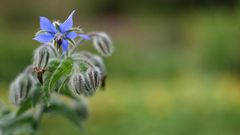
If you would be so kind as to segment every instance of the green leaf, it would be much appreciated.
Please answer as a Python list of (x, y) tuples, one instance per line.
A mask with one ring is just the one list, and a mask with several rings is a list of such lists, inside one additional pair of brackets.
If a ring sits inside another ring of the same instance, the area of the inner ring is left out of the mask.
[(47, 102), (49, 98), (48, 86), (50, 82), (50, 80), (52, 76), (52, 75), (58, 67), (60, 63), (61, 62), (57, 59), (51, 59), (49, 62), (48, 66), (47, 67), (47, 71), (44, 73), (43, 78), (44, 79), (43, 86), (44, 98)]
[(80, 127), (82, 122), (81, 119), (78, 115), (76, 111), (71, 107), (68, 107), (70, 106), (62, 102), (58, 102), (54, 101), (56, 102), (51, 102), (51, 106), (50, 106), (47, 108), (45, 108), (45, 113), (56, 114), (61, 115), (68, 119), (77, 126), (79, 127), (79, 125)]
[(69, 80), (69, 76), (62, 78), (59, 82), (59, 87), (57, 88), (57, 92), (60, 93), (61, 91), (67, 83)]
[(63, 95), (69, 98), (76, 100), (78, 100), (78, 97), (72, 93), (68, 86), (65, 84), (65, 86), (64, 84), (62, 88), (60, 92), (59, 90), (59, 94)]
[(32, 107), (35, 107), (40, 100), (41, 102), (43, 95), (44, 97), (44, 91), (42, 91), (42, 87), (39, 83), (37, 84), (36, 85), (33, 90), (31, 94), (33, 95), (31, 95)]
[(48, 91), (49, 93), (53, 90), (54, 87), (61, 77), (67, 76), (71, 73), (73, 65), (73, 62), (71, 58), (67, 58), (65, 59), (59, 64), (57, 68), (53, 73), (49, 81), (48, 87)]
[(22, 104), (21, 105), (16, 114), (16, 117), (20, 116), (22, 114), (28, 110), (30, 107), (31, 109), (31, 100), (29, 99), (27, 100)]
[(28, 134), (32, 133), (34, 129), (33, 130), (33, 125), (35, 121), (33, 117), (30, 115), (22, 115), (18, 117), (15, 117), (14, 113), (11, 113), (9, 114), (4, 117), (0, 119), (0, 127), (3, 131), (3, 134), (9, 134), (22, 133), (26, 133), (24, 134), (28, 133)]
[(52, 75), (58, 67), (60, 65), (60, 61), (57, 59), (52, 59), (49, 63), (48, 67), (47, 65), (47, 70), (45, 74), (44, 75), (44, 79), (43, 88), (45, 92), (48, 92), (48, 86), (50, 82), (50, 80), (52, 76)]

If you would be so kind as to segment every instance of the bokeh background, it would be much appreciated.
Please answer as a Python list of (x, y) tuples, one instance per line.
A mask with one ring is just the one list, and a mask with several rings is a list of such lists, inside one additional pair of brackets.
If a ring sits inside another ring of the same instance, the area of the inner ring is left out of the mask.
[[(83, 129), (80, 130), (70, 122), (60, 116), (44, 116), (38, 135), (76, 135), (80, 134), (85, 135), (191, 135), (240, 135), (240, 4), (238, 0), (134, 0), (95, 0), (89, 1), (85, 0), (0, 0), (0, 98), (5, 104), (10, 105), (7, 94), (9, 82), (31, 62), (33, 50), (40, 45), (31, 39), (39, 28), (39, 16), (46, 16), (52, 20), (57, 19), (64, 21), (73, 9), (78, 10), (74, 16), (74, 23), (83, 27), (86, 32), (97, 31), (105, 31), (110, 34), (116, 47), (116, 51), (111, 58), (105, 58), (109, 76), (106, 91), (100, 91), (93, 97), (89, 99), (90, 116)], [(94, 51), (91, 46), (81, 48)]]

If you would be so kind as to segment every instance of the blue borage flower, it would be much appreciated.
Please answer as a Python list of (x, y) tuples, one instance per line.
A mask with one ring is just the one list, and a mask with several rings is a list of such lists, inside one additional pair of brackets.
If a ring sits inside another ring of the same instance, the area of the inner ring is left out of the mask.
[(72, 11), (68, 18), (66, 19), (64, 23), (60, 24), (59, 22), (55, 22), (51, 23), (51, 22), (48, 18), (44, 17), (40, 17), (40, 29), (41, 29), (36, 35), (34, 39), (35, 40), (40, 42), (41, 43), (46, 43), (54, 41), (57, 45), (57, 49), (58, 48), (62, 47), (62, 51), (65, 52), (69, 51), (68, 50), (69, 42), (73, 43), (74, 39), (79, 36), (80, 37), (86, 40), (89, 40), (90, 38), (91, 37), (85, 34), (79, 34), (79, 31), (82, 31), (78, 28), (74, 29), (73, 26), (73, 21), (72, 17), (75, 12), (75, 11), (76, 10)]

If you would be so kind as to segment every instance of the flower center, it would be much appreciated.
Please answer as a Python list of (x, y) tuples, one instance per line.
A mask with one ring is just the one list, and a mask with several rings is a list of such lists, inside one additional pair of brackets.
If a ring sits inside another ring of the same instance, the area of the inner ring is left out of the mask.
[(57, 45), (57, 49), (59, 49), (62, 44), (64, 37), (64, 35), (58, 32), (58, 33), (55, 34), (55, 36), (54, 40), (56, 41)]

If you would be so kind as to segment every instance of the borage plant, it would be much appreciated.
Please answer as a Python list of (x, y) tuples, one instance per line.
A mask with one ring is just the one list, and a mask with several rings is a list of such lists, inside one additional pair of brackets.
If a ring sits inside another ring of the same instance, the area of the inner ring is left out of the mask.
[(40, 29), (36, 34), (34, 40), (35, 40), (43, 44), (35, 50), (32, 64), (27, 67), (23, 72), (18, 75), (14, 81), (10, 84), (9, 98), (12, 103), (17, 106), (16, 111), (11, 111), (5, 107), (0, 107), (1, 111), (0, 116), (0, 135), (8, 135), (25, 133), (26, 134), (31, 134), (35, 133), (39, 126), (42, 116), (47, 113), (60, 114), (66, 117), (78, 126), (81, 126), (83, 121), (87, 118), (88, 112), (86, 102), (86, 97), (94, 95), (97, 89), (104, 89), (106, 78), (107, 76), (105, 66), (101, 57), (92, 53), (81, 51), (77, 51), (77, 48), (85, 41), (93, 41), (94, 48), (103, 56), (110, 56), (113, 52), (114, 49), (111, 41), (108, 35), (103, 32), (84, 33), (80, 27), (73, 27), (73, 20), (72, 18), (75, 11), (73, 11), (65, 22), (61, 23), (57, 21), (52, 22), (45, 17), (40, 17)]

